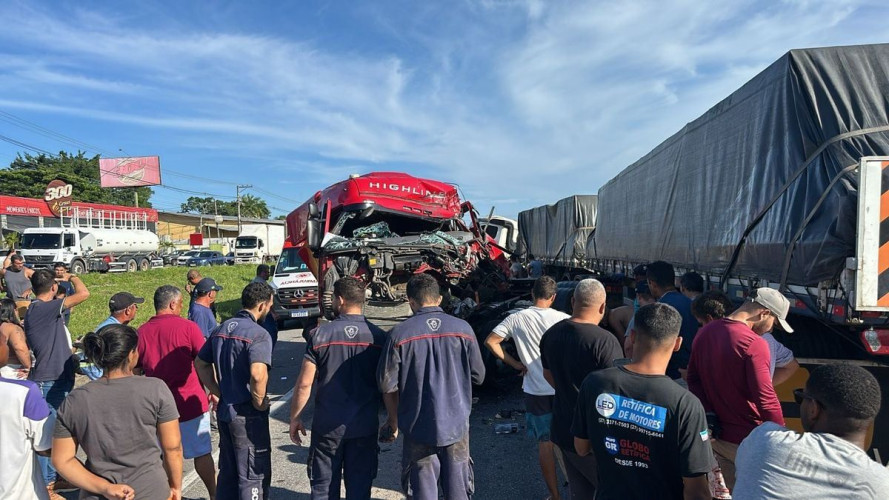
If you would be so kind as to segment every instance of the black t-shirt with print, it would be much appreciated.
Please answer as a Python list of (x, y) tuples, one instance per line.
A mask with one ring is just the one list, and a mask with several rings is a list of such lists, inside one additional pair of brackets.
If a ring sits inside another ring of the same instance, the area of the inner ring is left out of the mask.
[(592, 373), (584, 381), (578, 397), (572, 430), (575, 437), (590, 440), (598, 465), (598, 476), (609, 480), (601, 481), (596, 496), (596, 500), (638, 498), (683, 499), (683, 477), (698, 476), (711, 470), (713, 463), (711, 447), (708, 439), (706, 417), (702, 404), (694, 395), (665, 376), (653, 376), (634, 373), (621, 366)]
[(577, 395), (583, 381), (589, 373), (613, 366), (613, 360), (623, 358), (622, 348), (613, 334), (594, 324), (576, 322), (569, 318), (554, 325), (545, 332), (540, 341), (541, 363), (543, 368), (550, 371), (555, 381), (555, 394), (553, 404), (551, 435), (552, 442), (569, 452), (574, 450), (571, 428)]

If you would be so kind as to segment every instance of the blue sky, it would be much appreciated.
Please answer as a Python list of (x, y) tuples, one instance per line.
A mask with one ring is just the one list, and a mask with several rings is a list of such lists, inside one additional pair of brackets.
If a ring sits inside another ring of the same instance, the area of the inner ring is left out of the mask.
[[(885, 1), (812, 0), (703, 2), (699, 0), (576, 2), (530, 0), (368, 1), (302, 2), (2, 2), (0, 14), (0, 110), (85, 144), (88, 154), (160, 155), (166, 187), (155, 187), (154, 206), (174, 210), (189, 196), (184, 190), (234, 197), (236, 183), (255, 185), (250, 192), (267, 200), (275, 215), (289, 212), (314, 192), (351, 174), (390, 169), (456, 183), (481, 211), (507, 215), (569, 195), (595, 193), (602, 184), (792, 48), (884, 42), (889, 6)], [(13, 124), (8, 115), (0, 115), (0, 134), (47, 151), (76, 150), (77, 146)], [(7, 165), (22, 148), (0, 141), (0, 165)]]

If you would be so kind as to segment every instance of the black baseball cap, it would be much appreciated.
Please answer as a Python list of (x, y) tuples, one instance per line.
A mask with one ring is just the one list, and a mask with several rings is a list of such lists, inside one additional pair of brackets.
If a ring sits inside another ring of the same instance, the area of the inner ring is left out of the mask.
[(126, 292), (120, 292), (113, 295), (109, 301), (109, 308), (113, 311), (119, 311), (125, 309), (131, 305), (144, 303), (145, 299), (141, 297), (137, 297), (130, 293)]
[(211, 278), (203, 278), (195, 287), (196, 291), (203, 293), (214, 291), (219, 291), (223, 290), (223, 287), (219, 285)]

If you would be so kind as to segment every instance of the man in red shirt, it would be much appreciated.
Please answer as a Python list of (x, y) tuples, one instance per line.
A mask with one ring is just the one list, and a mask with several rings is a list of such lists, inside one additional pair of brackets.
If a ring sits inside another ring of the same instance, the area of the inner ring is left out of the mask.
[(708, 414), (713, 435), (712, 446), (729, 488), (733, 488), (735, 481), (735, 458), (739, 444), (756, 427), (767, 420), (783, 426), (784, 422), (780, 403), (773, 387), (769, 368), (770, 360), (769, 344), (760, 336), (778, 325), (787, 332), (793, 331), (786, 320), (790, 302), (778, 291), (770, 288), (759, 288), (739, 309), (724, 318), (710, 322), (699, 331), (693, 342), (687, 377), (689, 390), (699, 398)]
[(212, 450), (208, 398), (194, 368), (194, 360), (206, 340), (197, 324), (181, 317), (183, 302), (182, 292), (176, 286), (164, 285), (157, 289), (154, 295), (156, 314), (138, 329), (139, 337), (138, 348), (140, 365), (145, 375), (163, 380), (172, 392), (180, 417), (180, 427), (184, 459), (194, 459), (194, 468), (207, 488), (210, 498), (214, 499), (216, 495), (215, 465), (211, 454)]

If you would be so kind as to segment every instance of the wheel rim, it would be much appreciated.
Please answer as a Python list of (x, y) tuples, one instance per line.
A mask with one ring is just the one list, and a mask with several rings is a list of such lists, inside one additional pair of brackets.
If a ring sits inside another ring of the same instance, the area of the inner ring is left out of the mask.
[(128, 261), (127, 266), (128, 271), (133, 272), (135, 272), (137, 268), (137, 264), (135, 260), (132, 260)]

